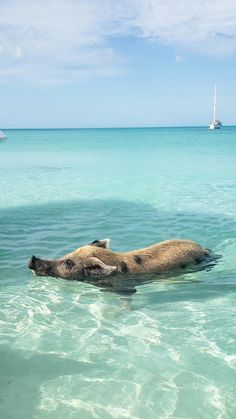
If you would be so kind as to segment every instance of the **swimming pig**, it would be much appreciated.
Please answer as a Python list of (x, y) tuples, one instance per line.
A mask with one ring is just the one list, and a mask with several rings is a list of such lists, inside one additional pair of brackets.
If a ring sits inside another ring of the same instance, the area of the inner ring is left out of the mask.
[(96, 277), (106, 277), (112, 274), (117, 273), (129, 274), (130, 273), (145, 273), (152, 272), (158, 274), (166, 274), (185, 269), (190, 266), (197, 265), (210, 256), (210, 251), (205, 249), (195, 242), (187, 240), (170, 240), (155, 244), (149, 247), (124, 253), (116, 253), (108, 249), (109, 239), (103, 240), (96, 240), (90, 244), (83, 246), (72, 252), (64, 256), (54, 260), (42, 259), (32, 256), (29, 262), (28, 267), (38, 276), (45, 276), (60, 277), (66, 279), (85, 281), (92, 280)]

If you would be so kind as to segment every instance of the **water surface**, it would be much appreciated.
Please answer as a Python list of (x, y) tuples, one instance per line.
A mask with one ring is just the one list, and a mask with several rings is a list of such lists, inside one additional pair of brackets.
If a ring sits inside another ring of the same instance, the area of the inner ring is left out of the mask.
[[(236, 238), (236, 128), (229, 127), (212, 132), (204, 128), (64, 130), (8, 130), (8, 140), (0, 143), (1, 174), (0, 179), (0, 338), (0, 416), (4, 418), (31, 419), (102, 418), (181, 418), (186, 419), (236, 418), (236, 345), (235, 302), (236, 280), (235, 268)], [(57, 257), (93, 240), (111, 237), (111, 247), (117, 251), (139, 248), (165, 239), (180, 238), (194, 239), (223, 257), (213, 269), (191, 273), (163, 281), (158, 279), (137, 287), (135, 294), (126, 296), (111, 292), (104, 292), (92, 285), (49, 278), (35, 278), (27, 268), (27, 261), (32, 254), (44, 257)]]

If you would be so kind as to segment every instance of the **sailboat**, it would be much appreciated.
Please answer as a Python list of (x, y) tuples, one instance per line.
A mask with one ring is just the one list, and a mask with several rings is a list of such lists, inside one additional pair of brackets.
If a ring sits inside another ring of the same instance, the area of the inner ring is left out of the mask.
[(213, 112), (213, 118), (212, 122), (209, 126), (209, 129), (213, 130), (216, 129), (220, 129), (222, 127), (222, 123), (218, 120), (216, 118), (216, 85), (215, 83), (214, 95)]
[(2, 131), (0, 131), (0, 140), (6, 139), (7, 137), (7, 135)]

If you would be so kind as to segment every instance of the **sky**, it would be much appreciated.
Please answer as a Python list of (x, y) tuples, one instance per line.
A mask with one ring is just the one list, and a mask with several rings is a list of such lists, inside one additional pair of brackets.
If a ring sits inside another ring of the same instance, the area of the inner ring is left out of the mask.
[(208, 125), (212, 118), (214, 81), (217, 83), (217, 117), (226, 125), (236, 125), (236, 0), (230, 0), (42, 0), (0, 0), (0, 128), (107, 127)]

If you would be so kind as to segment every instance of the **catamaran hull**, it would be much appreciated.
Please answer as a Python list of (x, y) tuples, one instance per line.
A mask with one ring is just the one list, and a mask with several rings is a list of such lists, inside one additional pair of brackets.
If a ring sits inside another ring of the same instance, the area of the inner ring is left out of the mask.
[(222, 128), (222, 124), (220, 122), (218, 123), (213, 123), (209, 125), (209, 129), (211, 130), (220, 129)]

